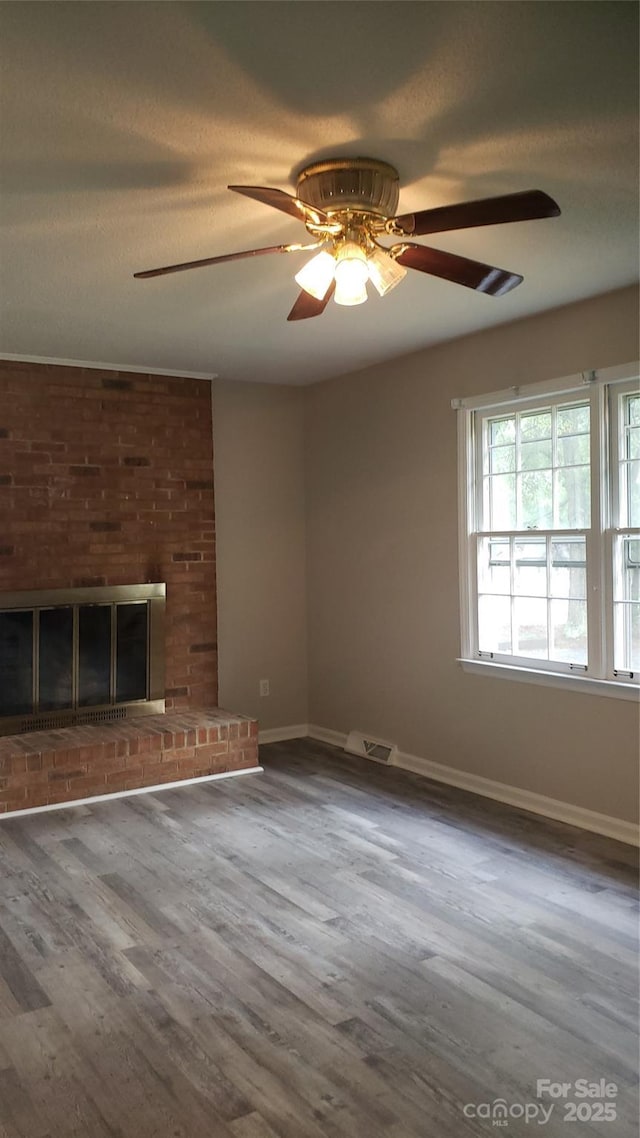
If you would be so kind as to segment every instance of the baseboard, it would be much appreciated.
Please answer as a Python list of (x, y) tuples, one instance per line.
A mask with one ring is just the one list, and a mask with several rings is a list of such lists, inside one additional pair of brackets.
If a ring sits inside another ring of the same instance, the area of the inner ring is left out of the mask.
[(639, 845), (638, 827), (633, 823), (516, 787), (436, 763), (405, 753), (400, 753), (398, 765), (405, 769), (437, 781), (556, 820), (633, 845)]
[(152, 793), (236, 777), (262, 772), (264, 768), (260, 765), (252, 768), (246, 768), (176, 781), (94, 796), (81, 799), (6, 812), (0, 815), (0, 823), (6, 819), (81, 806), (89, 806), (96, 803), (143, 794)]
[(341, 733), (321, 727), (317, 725), (310, 724), (308, 728), (309, 737), (338, 747), (344, 747), (347, 739), (347, 734)]
[[(441, 764), (400, 751), (395, 766), (430, 779), (552, 819), (632, 845), (640, 845), (640, 830), (634, 823), (596, 812), (568, 803)], [(347, 735), (314, 725), (309, 725), (309, 737), (343, 748)]]
[(259, 731), (258, 740), (259, 744), (266, 744), (286, 741), (308, 737), (310, 733), (309, 724), (297, 724), (299, 725), (286, 726), (279, 728), (267, 729)]

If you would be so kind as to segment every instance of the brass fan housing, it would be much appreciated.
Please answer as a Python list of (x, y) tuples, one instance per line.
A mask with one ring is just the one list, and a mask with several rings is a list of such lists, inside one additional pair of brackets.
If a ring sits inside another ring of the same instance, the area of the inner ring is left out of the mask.
[(335, 158), (315, 163), (302, 169), (298, 175), (296, 192), (298, 198), (330, 215), (347, 211), (376, 215), (382, 218), (393, 217), (397, 211), (399, 196), (399, 176), (397, 170), (387, 163), (372, 158)]

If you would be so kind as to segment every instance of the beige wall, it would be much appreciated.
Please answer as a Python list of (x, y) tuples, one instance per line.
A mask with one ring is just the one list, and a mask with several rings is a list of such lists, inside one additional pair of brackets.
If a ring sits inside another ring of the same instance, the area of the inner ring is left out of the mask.
[[(217, 546), (219, 673), (219, 701), (222, 706), (259, 717), (261, 729), (307, 722), (306, 580), (303, 463), (303, 392), (298, 388), (214, 381), (213, 390), (214, 452)], [(258, 682), (262, 677), (270, 680), (271, 694), (266, 699), (258, 697)]]
[(449, 343), (417, 354), (306, 389), (307, 582), (308, 598), (310, 722), (342, 732), (358, 728), (396, 742), (402, 751), (620, 818), (632, 818), (637, 799), (639, 726), (637, 706), (630, 702), (464, 674), (454, 662), (459, 653), (456, 456), (456, 417), (449, 404), (452, 398), (630, 361), (638, 356), (637, 291), (626, 289)]

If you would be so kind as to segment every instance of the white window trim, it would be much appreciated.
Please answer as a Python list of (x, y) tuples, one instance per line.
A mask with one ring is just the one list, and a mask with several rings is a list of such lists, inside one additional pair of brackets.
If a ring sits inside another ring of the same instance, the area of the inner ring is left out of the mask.
[(484, 675), (542, 686), (564, 689), (591, 695), (603, 696), (640, 703), (640, 691), (639, 686), (629, 682), (615, 681), (551, 671), (539, 671), (529, 667), (510, 665), (482, 659), (460, 657), (457, 662), (465, 673)]
[[(556, 380), (507, 388), (481, 396), (453, 399), (450, 406), (457, 411), (458, 429), (458, 494), (460, 589), (461, 653), (457, 661), (465, 672), (638, 702), (640, 698), (640, 682), (582, 675), (568, 669), (559, 671), (552, 662), (547, 670), (524, 664), (484, 659), (475, 654), (477, 642), (476, 581), (476, 471), (475, 466), (478, 450), (473, 436), (475, 412), (517, 404), (519, 408), (546, 398), (591, 392), (591, 403), (599, 403), (599, 433), (592, 436), (594, 450), (592, 461), (598, 470), (607, 462), (610, 448), (603, 405), (606, 385), (617, 384), (621, 391), (637, 389), (640, 362), (635, 361), (625, 365), (579, 373)], [(612, 572), (610, 514), (612, 504), (605, 497), (603, 480), (592, 479), (592, 529), (600, 531), (599, 553), (595, 550), (591, 556), (599, 556), (599, 565), (591, 564), (592, 576), (604, 600), (597, 619), (593, 619), (593, 604), (589, 616), (590, 658), (595, 647), (611, 675), (613, 649), (609, 632), (613, 625)], [(618, 494), (618, 472), (616, 468), (611, 479), (614, 494)], [(611, 428), (617, 432), (618, 426), (615, 416)]]

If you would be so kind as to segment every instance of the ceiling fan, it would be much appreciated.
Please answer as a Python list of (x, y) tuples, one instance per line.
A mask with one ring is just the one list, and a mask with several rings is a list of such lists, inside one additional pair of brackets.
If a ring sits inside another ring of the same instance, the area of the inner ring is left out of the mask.
[[(399, 176), (395, 168), (380, 160), (365, 158), (325, 160), (303, 168), (298, 176), (296, 197), (276, 188), (232, 185), (228, 188), (302, 220), (313, 240), (306, 244), (285, 244), (237, 252), (135, 273), (135, 277), (140, 279), (272, 253), (293, 253), (319, 249), (294, 277), (302, 289), (287, 318), (292, 321), (321, 315), (332, 296), (338, 304), (352, 306), (367, 301), (367, 281), (371, 282), (382, 297), (398, 284), (410, 268), (495, 296), (504, 295), (523, 281), (521, 275), (410, 241), (405, 238), (474, 227), (558, 216), (561, 212), (556, 202), (543, 191), (533, 190), (398, 215)], [(400, 239), (389, 245), (381, 243), (384, 238)]]

